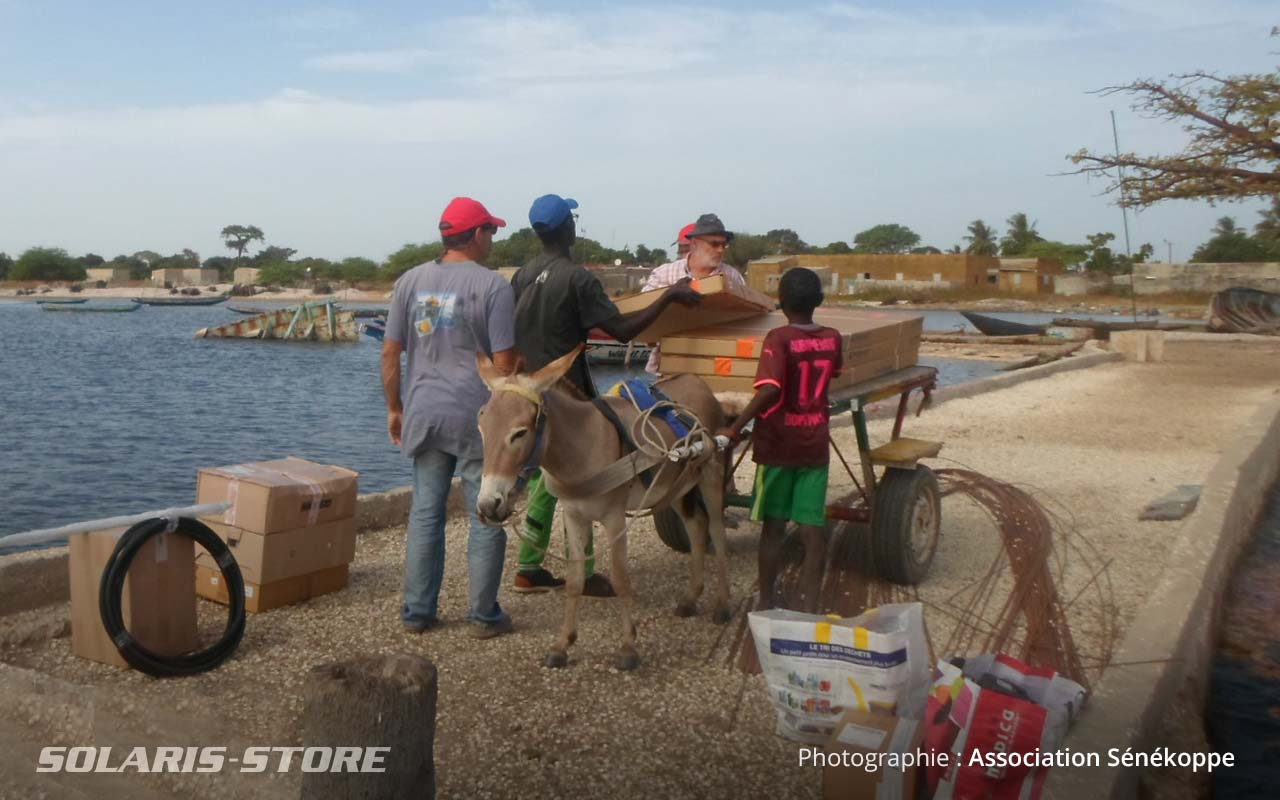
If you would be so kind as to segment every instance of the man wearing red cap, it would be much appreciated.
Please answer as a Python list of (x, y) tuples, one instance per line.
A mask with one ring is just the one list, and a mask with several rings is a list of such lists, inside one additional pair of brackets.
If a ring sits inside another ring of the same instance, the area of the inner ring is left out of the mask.
[(691, 240), (689, 238), (689, 234), (695, 227), (695, 223), (690, 223), (682, 228), (679, 233), (676, 244), (678, 260), (687, 258), (692, 246)]
[[(413, 461), (414, 493), (406, 540), (406, 561), (402, 623), (407, 631), (421, 633), (438, 625), (437, 606), (443, 578), (447, 502), (453, 476), (459, 476), (470, 519), (469, 549), (469, 620), (475, 638), (488, 638), (512, 631), (511, 619), (496, 602), (504, 563), (506, 536), (502, 528), (482, 525), (475, 511), (483, 464), (483, 449), (476, 423), (477, 413), (490, 396), (476, 369), (475, 352), (485, 352), (506, 373), (515, 370), (514, 297), (510, 286), (499, 274), (480, 265), (489, 256), (495, 232), (506, 224), (473, 199), (460, 197), (450, 202), (438, 222), (445, 252), (437, 259), (410, 269), (396, 283), (387, 320), (382, 355), (382, 378), (387, 401), (389, 438)], [(401, 353), (407, 354), (407, 380), (401, 381)]]
[[(727, 230), (716, 214), (702, 214), (696, 222), (685, 226), (680, 232), (678, 243), (682, 257), (673, 262), (656, 267), (650, 275), (642, 290), (647, 291), (664, 288), (686, 279), (698, 280), (722, 274), (728, 283), (739, 288), (746, 288), (746, 280), (737, 269), (722, 260), (735, 235)], [(658, 373), (660, 368), (660, 351), (655, 345), (645, 369), (651, 373)], [(683, 250), (685, 241), (690, 246)]]

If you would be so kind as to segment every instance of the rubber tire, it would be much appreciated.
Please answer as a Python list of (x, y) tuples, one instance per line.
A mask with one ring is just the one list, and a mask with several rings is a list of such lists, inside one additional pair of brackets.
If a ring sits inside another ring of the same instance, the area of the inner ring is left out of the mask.
[[(918, 465), (915, 469), (888, 468), (876, 488), (871, 529), (872, 556), (877, 574), (884, 579), (900, 585), (917, 585), (926, 578), (935, 555), (940, 535), (940, 492), (936, 476), (927, 466)], [(911, 546), (917, 504), (922, 498), (932, 506), (933, 534), (924, 556), (915, 556)]]
[[(682, 519), (673, 508), (669, 507), (653, 513), (654, 524), (661, 541), (674, 551), (687, 554), (691, 551), (691, 541)], [(711, 555), (716, 553), (715, 543), (708, 538), (706, 554)]]
[(663, 543), (676, 552), (689, 553), (691, 549), (691, 543), (688, 533), (680, 516), (673, 508), (668, 507), (655, 512), (653, 516), (653, 521), (659, 537)]

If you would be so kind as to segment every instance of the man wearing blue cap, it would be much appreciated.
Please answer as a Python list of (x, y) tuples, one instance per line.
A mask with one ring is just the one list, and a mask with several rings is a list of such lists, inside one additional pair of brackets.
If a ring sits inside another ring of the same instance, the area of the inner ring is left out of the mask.
[[(623, 315), (607, 296), (597, 276), (571, 260), (570, 249), (576, 240), (575, 201), (551, 194), (535, 199), (529, 213), (530, 223), (543, 246), (543, 252), (529, 261), (511, 278), (515, 297), (515, 342), (526, 371), (535, 371), (587, 342), (591, 329), (598, 327), (620, 342), (628, 342), (651, 324), (671, 302), (694, 306), (700, 298), (686, 280), (670, 286), (659, 300), (642, 310)], [(555, 503), (539, 476), (530, 482), (525, 534), (519, 556), (519, 568), (513, 588), (519, 592), (542, 592), (565, 584), (541, 566), (549, 542)], [(580, 354), (565, 376), (589, 398), (598, 395), (584, 355)], [(613, 589), (605, 576), (594, 574), (589, 542), (584, 595), (612, 597)]]

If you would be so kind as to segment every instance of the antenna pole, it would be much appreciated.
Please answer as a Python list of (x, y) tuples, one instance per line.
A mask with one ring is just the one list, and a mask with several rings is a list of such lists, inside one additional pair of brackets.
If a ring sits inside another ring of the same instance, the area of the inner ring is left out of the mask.
[[(1129, 268), (1131, 296), (1131, 309), (1133, 320), (1137, 322), (1136, 299), (1136, 288), (1134, 276), (1134, 265), (1132, 257), (1128, 222), (1127, 217), (1127, 206), (1125, 200), (1123, 186), (1123, 167), (1116, 163), (1121, 185), (1120, 198), (1120, 205), (1122, 213), (1126, 252)], [(1118, 143), (1118, 137), (1115, 114), (1113, 109), (1110, 113), (1113, 135), (1113, 140), (1117, 162), (1120, 157), (1120, 149)]]

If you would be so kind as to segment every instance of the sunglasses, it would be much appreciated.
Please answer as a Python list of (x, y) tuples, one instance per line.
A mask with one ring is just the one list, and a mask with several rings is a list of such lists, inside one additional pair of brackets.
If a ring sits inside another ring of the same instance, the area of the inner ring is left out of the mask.
[(712, 240), (700, 238), (698, 240), (714, 249), (726, 249), (729, 245), (729, 240)]

